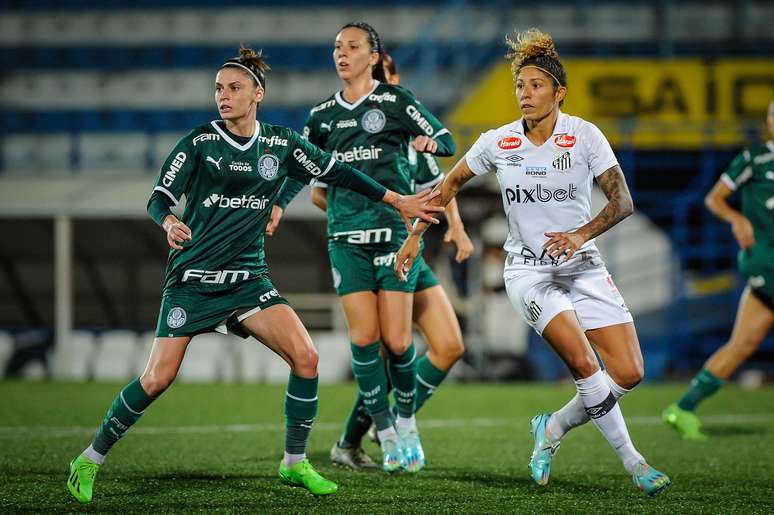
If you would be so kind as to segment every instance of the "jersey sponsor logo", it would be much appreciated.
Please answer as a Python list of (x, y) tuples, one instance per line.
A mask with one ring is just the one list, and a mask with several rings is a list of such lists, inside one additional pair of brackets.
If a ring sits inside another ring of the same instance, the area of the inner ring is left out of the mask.
[(344, 152), (340, 152), (336, 150), (332, 151), (332, 156), (338, 161), (348, 163), (356, 161), (367, 161), (379, 159), (384, 149), (373, 146), (368, 147), (362, 146), (354, 147), (350, 150)]
[(507, 150), (512, 150), (518, 148), (522, 145), (522, 141), (519, 137), (514, 136), (510, 137), (506, 137), (502, 138), (498, 141), (497, 145), (500, 149)]
[(169, 328), (176, 329), (182, 327), (186, 323), (187, 317), (186, 311), (180, 307), (174, 307), (168, 313), (166, 321)]
[(202, 205), (207, 208), (212, 207), (222, 208), (245, 209), (260, 210), (265, 209), (269, 201), (265, 196), (259, 198), (254, 195), (237, 197), (228, 197), (224, 195), (213, 193), (202, 202)]
[(545, 203), (550, 201), (563, 202), (567, 200), (576, 200), (577, 187), (573, 184), (569, 184), (567, 189), (559, 188), (551, 189), (539, 184), (534, 188), (523, 188), (518, 185), (514, 189), (506, 188), (505, 193), (507, 205), (514, 203), (533, 203), (540, 202)]
[(200, 142), (209, 141), (219, 141), (221, 138), (219, 134), (213, 133), (203, 133), (193, 138), (192, 142), (194, 147)]
[(774, 160), (774, 153), (769, 152), (769, 153), (759, 155), (754, 158), (753, 159), (753, 163), (757, 165), (768, 163), (769, 161)]
[(371, 94), (368, 98), (368, 100), (377, 102), (381, 103), (386, 102), (397, 102), (397, 96), (388, 92), (385, 92), (379, 95), (375, 94)]
[(252, 172), (253, 168), (251, 164), (246, 162), (237, 161), (229, 163), (229, 170), (233, 172)]
[(576, 144), (576, 139), (574, 136), (563, 134), (565, 135), (559, 135), (554, 138), (554, 142), (557, 147), (564, 148), (571, 148)]
[(535, 177), (547, 177), (547, 167), (528, 166), (525, 170), (525, 175)]
[(431, 125), (421, 113), (414, 105), (408, 105), (406, 108), (406, 112), (410, 117), (411, 119), (415, 121), (420, 128), (424, 131), (426, 135), (431, 136), (433, 135), (435, 131)]
[(335, 104), (335, 100), (333, 99), (318, 105), (311, 109), (310, 114), (312, 114), (321, 111), (334, 105)]
[(273, 154), (263, 154), (258, 161), (258, 167), (259, 173), (265, 180), (273, 180), (277, 177), (280, 163), (279, 158)]
[(259, 296), (259, 302), (262, 303), (268, 302), (270, 299), (279, 297), (279, 293), (276, 289), (272, 289), (264, 293)]
[(381, 132), (386, 123), (386, 116), (381, 110), (374, 108), (376, 109), (371, 109), (364, 114), (361, 120), (361, 123), (364, 129), (368, 132), (374, 134)]
[(374, 229), (347, 231), (338, 232), (333, 234), (333, 239), (337, 240), (341, 238), (346, 238), (347, 243), (359, 244), (382, 243), (391, 241), (392, 233), (392, 228), (377, 228)]
[(517, 154), (513, 154), (503, 157), (506, 161), (506, 166), (512, 166), (519, 167), (523, 166), (519, 163), (524, 159), (521, 155)]
[(774, 172), (771, 171), (767, 171), (765, 177), (770, 180), (774, 180)]
[(170, 164), (169, 169), (165, 173), (162, 179), (162, 182), (165, 187), (170, 187), (174, 181), (178, 172), (187, 158), (187, 156), (183, 151), (178, 152)]
[[(560, 260), (550, 256), (547, 249), (543, 249), (541, 254), (539, 257), (530, 247), (522, 246), (520, 253), (523, 265), (534, 266), (545, 265), (558, 266)], [(514, 265), (519, 256), (510, 252), (507, 262), (510, 266)]]
[(571, 155), (570, 151), (566, 151), (557, 155), (553, 161), (552, 165), (556, 170), (561, 171), (568, 171), (571, 167)]
[(293, 155), (301, 167), (307, 171), (314, 176), (318, 176), (322, 174), (322, 169), (313, 161), (299, 148), (298, 148), (293, 151)]
[(397, 253), (393, 252), (388, 254), (378, 256), (374, 256), (373, 263), (374, 266), (384, 266), (389, 267), (393, 266), (396, 260), (396, 254)]
[(335, 128), (337, 129), (352, 128), (357, 127), (357, 121), (354, 119), (348, 119), (346, 120), (341, 120), (336, 124)]
[(215, 159), (208, 155), (206, 161), (214, 164), (219, 171), (220, 169), (220, 161), (222, 161), (223, 157), (222, 157), (216, 161)]
[(183, 275), (182, 282), (186, 282), (192, 280), (207, 284), (223, 284), (228, 283), (232, 284), (241, 281), (248, 280), (250, 273), (246, 270), (216, 270), (212, 271), (208, 270), (190, 269), (186, 269)]
[(276, 135), (272, 135), (272, 136), (268, 138), (264, 136), (258, 136), (258, 141), (270, 146), (275, 146), (273, 145), (282, 146), (288, 146), (288, 140), (280, 137)]

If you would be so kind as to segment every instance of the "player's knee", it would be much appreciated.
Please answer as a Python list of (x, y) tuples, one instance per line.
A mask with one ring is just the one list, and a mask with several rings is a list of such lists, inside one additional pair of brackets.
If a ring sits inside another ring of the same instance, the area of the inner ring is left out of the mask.
[(350, 331), (350, 338), (351, 342), (358, 346), (364, 346), (372, 343), (380, 339), (380, 334), (378, 330), (360, 330), (356, 331)]
[(754, 331), (747, 334), (735, 338), (730, 342), (735, 351), (746, 359), (752, 355), (759, 348), (761, 341), (764, 339), (766, 332), (756, 332)]
[(395, 355), (401, 355), (405, 354), (408, 350), (412, 342), (410, 338), (400, 337), (390, 337), (385, 335), (383, 341), (385, 345), (390, 352)]
[(309, 377), (312, 377), (316, 375), (319, 359), (318, 353), (313, 346), (309, 345), (296, 353), (292, 358), (293, 363), (292, 364), (294, 371), (298, 374)]
[(637, 386), (644, 378), (644, 370), (642, 366), (635, 366), (614, 378), (615, 382), (621, 387), (627, 390), (630, 390)]
[(574, 377), (579, 378), (588, 378), (599, 370), (599, 365), (595, 357), (587, 355), (585, 353), (572, 356), (568, 359), (566, 361), (569, 368)]
[(146, 371), (140, 378), (141, 385), (146, 394), (151, 397), (155, 398), (162, 394), (174, 381), (178, 371), (162, 368), (157, 368), (150, 371)]
[(457, 339), (454, 339), (449, 341), (438, 349), (436, 353), (439, 359), (450, 368), (455, 363), (464, 355), (465, 350), (462, 341)]

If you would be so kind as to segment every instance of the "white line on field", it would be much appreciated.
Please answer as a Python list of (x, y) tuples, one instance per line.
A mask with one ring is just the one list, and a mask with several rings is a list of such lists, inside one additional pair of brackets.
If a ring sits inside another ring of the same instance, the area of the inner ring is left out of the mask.
[[(131, 434), (201, 434), (226, 432), (237, 433), (267, 431), (284, 431), (285, 427), (284, 423), (260, 423), (254, 424), (207, 425), (198, 426), (138, 427), (131, 430)], [(50, 427), (41, 426), (0, 426), (0, 438), (41, 437), (62, 437), (93, 434), (96, 430), (96, 426)], [(516, 427), (527, 423), (523, 420), (499, 418), (473, 418), (469, 419), (434, 419), (420, 420), (420, 428), (442, 429), (488, 427)], [(713, 424), (729, 424), (736, 425), (752, 423), (764, 423), (774, 421), (774, 413), (768, 414), (749, 414), (709, 415), (701, 417), (702, 422)], [(663, 424), (660, 416), (632, 416), (626, 418), (627, 424), (633, 426), (651, 426)], [(343, 423), (317, 423), (314, 427), (319, 430), (339, 430), (343, 427)]]

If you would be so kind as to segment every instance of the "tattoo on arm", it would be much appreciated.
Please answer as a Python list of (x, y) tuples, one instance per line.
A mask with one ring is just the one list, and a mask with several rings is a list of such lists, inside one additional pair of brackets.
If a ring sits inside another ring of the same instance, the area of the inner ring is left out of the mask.
[(633, 203), (621, 167), (616, 165), (599, 175), (596, 179), (608, 200), (607, 205), (587, 224), (576, 231), (588, 234), (587, 239), (591, 239), (603, 233), (631, 214), (633, 210)]

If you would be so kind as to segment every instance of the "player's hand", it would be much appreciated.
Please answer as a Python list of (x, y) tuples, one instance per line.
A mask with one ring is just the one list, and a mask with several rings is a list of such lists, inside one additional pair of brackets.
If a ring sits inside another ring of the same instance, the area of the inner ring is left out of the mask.
[(398, 210), (408, 230), (412, 230), (411, 218), (418, 218), (426, 222), (436, 224), (440, 222), (432, 216), (436, 213), (441, 212), (445, 209), (440, 206), (429, 205), (430, 200), (441, 194), (440, 191), (428, 189), (413, 195), (399, 195), (392, 191), (388, 191), (384, 200)]
[(416, 151), (422, 153), (429, 153), (434, 154), (438, 147), (437, 142), (428, 136), (422, 135), (416, 137), (412, 143)]
[(273, 204), (269, 220), (265, 229), (265, 234), (268, 236), (272, 236), (276, 230), (278, 226), (282, 216), (284, 212), (282, 208)]
[(474, 250), (474, 246), (472, 242), (461, 224), (456, 224), (458, 225), (450, 226), (444, 236), (444, 242), (453, 242), (457, 248), (455, 259), (457, 263), (461, 263), (470, 257)]
[(543, 234), (550, 239), (542, 247), (552, 259), (559, 259), (565, 255), (565, 261), (571, 259), (574, 254), (587, 240), (583, 235), (577, 232), (547, 232)]
[(732, 224), (732, 231), (735, 238), (742, 249), (746, 249), (750, 247), (755, 243), (753, 226), (747, 217), (744, 216), (740, 216), (735, 218)]
[(167, 241), (170, 247), (177, 250), (183, 250), (182, 243), (191, 240), (191, 229), (173, 215), (168, 215), (165, 219), (162, 226), (165, 231), (166, 231)]
[(416, 235), (410, 235), (403, 243), (396, 255), (396, 259), (394, 267), (395, 274), (401, 282), (405, 282), (407, 280), (407, 276), (420, 250), (420, 236)]

